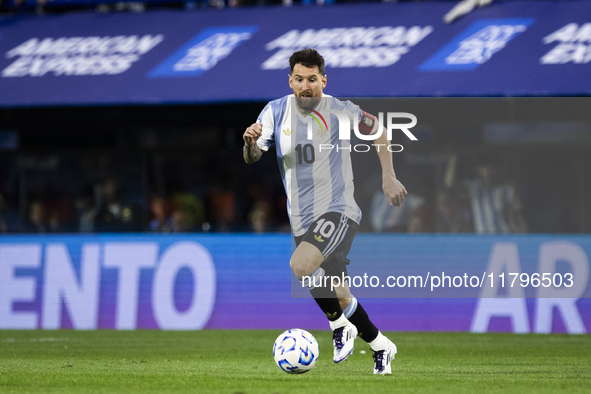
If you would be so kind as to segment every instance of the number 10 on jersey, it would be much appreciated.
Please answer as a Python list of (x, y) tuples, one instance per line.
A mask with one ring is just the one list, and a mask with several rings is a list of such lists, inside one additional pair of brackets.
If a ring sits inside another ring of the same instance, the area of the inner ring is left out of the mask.
[(298, 144), (295, 149), (297, 153), (297, 161), (296, 159), (297, 164), (302, 164), (303, 162), (307, 164), (312, 164), (315, 160), (315, 153), (313, 144), (309, 144), (301, 145), (303, 144)]

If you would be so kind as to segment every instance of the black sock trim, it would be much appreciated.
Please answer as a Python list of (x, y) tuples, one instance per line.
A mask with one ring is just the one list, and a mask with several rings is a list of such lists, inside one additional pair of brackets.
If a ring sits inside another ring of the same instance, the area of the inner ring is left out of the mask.
[(343, 313), (338, 299), (334, 290), (331, 291), (330, 288), (318, 287), (309, 291), (320, 308), (326, 316), (330, 321), (334, 321), (341, 317)]
[(358, 335), (364, 340), (369, 343), (370, 342), (377, 338), (379, 331), (375, 325), (371, 321), (367, 313), (358, 301), (357, 308), (353, 314), (349, 317), (349, 321), (356, 326), (358, 331)]

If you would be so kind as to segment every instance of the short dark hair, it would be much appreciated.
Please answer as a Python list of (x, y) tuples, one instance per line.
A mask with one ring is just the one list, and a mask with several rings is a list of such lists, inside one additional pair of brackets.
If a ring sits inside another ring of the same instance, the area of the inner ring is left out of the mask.
[(306, 67), (312, 67), (317, 66), (319, 71), (321, 75), (325, 75), (325, 69), (324, 60), (322, 56), (314, 49), (309, 48), (294, 52), (291, 56), (289, 60), (290, 68), (290, 74), (293, 73), (294, 68), (296, 64), (300, 64)]

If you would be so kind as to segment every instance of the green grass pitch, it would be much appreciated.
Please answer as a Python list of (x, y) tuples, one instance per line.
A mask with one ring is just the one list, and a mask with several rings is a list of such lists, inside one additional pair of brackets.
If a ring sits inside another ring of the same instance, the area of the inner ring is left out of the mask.
[(387, 333), (398, 344), (399, 353), (393, 365), (393, 376), (373, 376), (371, 350), (361, 339), (357, 340), (354, 355), (339, 365), (333, 364), (330, 332), (312, 331), (320, 345), (320, 359), (312, 371), (302, 375), (287, 375), (276, 366), (272, 357), (272, 344), (281, 331), (222, 331), (210, 330), (186, 332), (136, 331), (0, 331), (0, 393), (171, 393), (368, 393), (415, 392), (514, 392), (518, 393), (591, 392), (591, 336), (442, 333)]

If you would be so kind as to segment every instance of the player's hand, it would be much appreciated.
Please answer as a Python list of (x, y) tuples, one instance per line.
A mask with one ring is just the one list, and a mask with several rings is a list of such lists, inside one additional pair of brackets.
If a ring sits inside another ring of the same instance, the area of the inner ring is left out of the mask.
[(406, 189), (398, 179), (393, 175), (385, 175), (383, 178), (383, 182), (382, 187), (385, 195), (390, 203), (390, 206), (395, 205), (393, 206), (399, 207), (402, 203), (407, 193)]
[(243, 138), (247, 146), (251, 146), (255, 144), (258, 139), (262, 134), (262, 123), (256, 123), (248, 127), (243, 135)]

